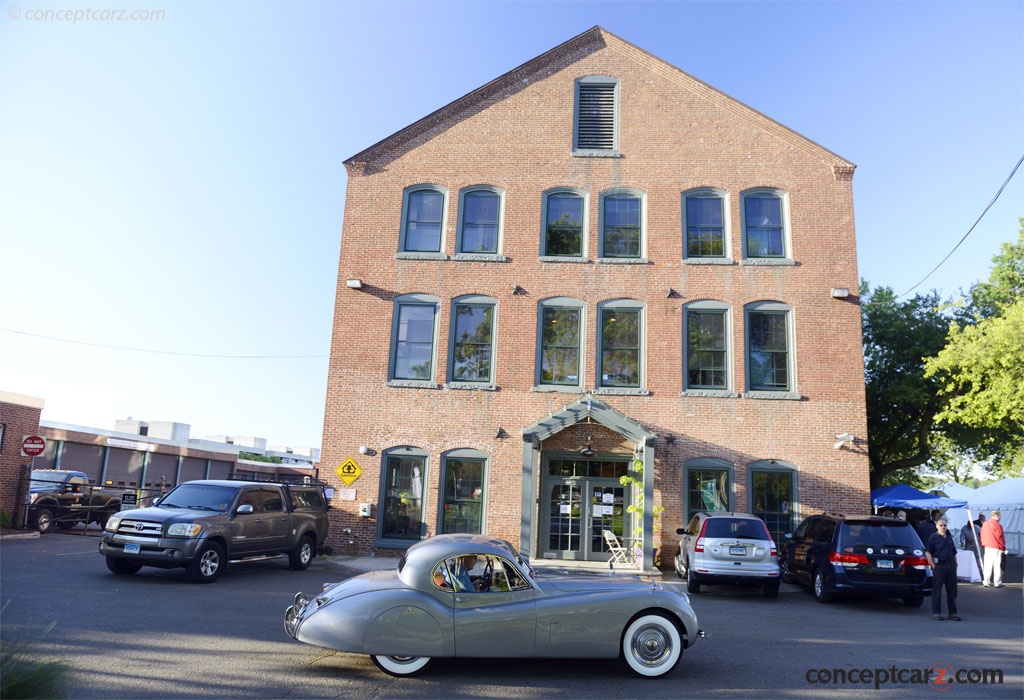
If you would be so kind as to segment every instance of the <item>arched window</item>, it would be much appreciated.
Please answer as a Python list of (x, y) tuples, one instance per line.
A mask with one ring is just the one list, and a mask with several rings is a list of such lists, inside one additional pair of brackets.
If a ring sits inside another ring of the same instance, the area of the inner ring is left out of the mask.
[(693, 302), (684, 307), (684, 329), (683, 380), (684, 391), (709, 392), (728, 392), (731, 387), (730, 319), (728, 306), (720, 302), (706, 300)]
[(541, 251), (542, 258), (552, 258), (558, 261), (570, 259), (584, 260), (586, 250), (586, 221), (587, 199), (585, 193), (576, 190), (560, 189), (546, 192), (543, 197), (543, 210), (544, 214)]
[(488, 455), (481, 451), (470, 449), (456, 449), (442, 455), (442, 494), (440, 500), (441, 510), (438, 534), (467, 533), (483, 534), (485, 530), (485, 519)]
[(389, 380), (391, 384), (401, 383), (412, 386), (428, 385), (433, 386), (436, 349), (437, 317), (439, 301), (436, 297), (420, 294), (408, 294), (395, 298), (394, 305)]
[(597, 391), (605, 393), (645, 393), (644, 350), (645, 337), (644, 322), (644, 305), (638, 301), (626, 299), (603, 301), (598, 308), (598, 335)]
[(689, 260), (724, 260), (728, 254), (728, 233), (727, 218), (728, 212), (725, 193), (712, 189), (699, 189), (683, 193), (683, 213), (684, 257)]
[(580, 391), (583, 386), (584, 359), (582, 352), (584, 345), (584, 327), (585, 305), (581, 300), (559, 297), (542, 300), (538, 307), (537, 355), (536, 388), (550, 391)]
[(458, 238), (458, 250), (460, 254), (496, 255), (499, 251), (502, 226), (502, 193), (498, 188), (477, 186), (462, 191), (460, 195)]
[(786, 208), (786, 197), (781, 191), (770, 189), (758, 189), (745, 192), (742, 197), (743, 208), (744, 256), (750, 259), (783, 259), (790, 258), (789, 241), (786, 222), (788, 218)]
[(443, 237), (447, 192), (444, 188), (431, 185), (416, 185), (406, 189), (404, 195), (401, 238), (399, 252), (443, 255)]

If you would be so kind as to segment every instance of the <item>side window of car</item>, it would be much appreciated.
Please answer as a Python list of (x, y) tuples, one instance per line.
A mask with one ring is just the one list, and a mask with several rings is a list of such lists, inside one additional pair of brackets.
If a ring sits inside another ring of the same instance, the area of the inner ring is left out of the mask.
[(442, 561), (433, 569), (432, 579), (435, 587), (445, 591), (452, 591), (453, 589), (447, 569), (444, 561)]
[(530, 588), (526, 580), (514, 566), (508, 561), (502, 558), (494, 558), (489, 560), (493, 562), (493, 579), (489, 590), (498, 592), (520, 590)]
[(281, 512), (283, 509), (283, 500), (280, 491), (276, 489), (265, 489), (262, 489), (262, 506), (264, 511), (271, 512)]
[(699, 529), (700, 519), (698, 516), (694, 516), (691, 520), (688, 526), (686, 531), (688, 535), (695, 536), (699, 533)]
[(258, 489), (248, 489), (243, 492), (239, 501), (238, 506), (248, 505), (252, 506), (253, 510), (257, 513), (260, 509), (260, 497)]
[(831, 543), (836, 529), (836, 524), (834, 521), (826, 519), (820, 519), (818, 527), (815, 528), (814, 537), (815, 542), (827, 543)]
[(811, 518), (808, 518), (801, 523), (794, 534), (794, 539), (803, 539), (807, 537), (810, 530), (815, 519)]

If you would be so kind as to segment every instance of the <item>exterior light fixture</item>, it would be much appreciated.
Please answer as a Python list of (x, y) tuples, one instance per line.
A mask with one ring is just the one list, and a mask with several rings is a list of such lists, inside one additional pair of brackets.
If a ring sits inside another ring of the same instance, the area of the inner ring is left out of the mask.
[(349, 279), (345, 282), (347, 287), (353, 289), (362, 289), (364, 285), (361, 279)]
[(520, 286), (520, 285), (516, 284), (513, 289), (512, 294), (515, 295), (525, 295), (527, 291)]
[(832, 298), (841, 299), (845, 299), (849, 297), (850, 293), (849, 288), (831, 288), (831, 294)]
[(499, 426), (495, 435), (495, 439), (504, 439), (509, 437), (508, 433), (501, 427)]
[(580, 450), (580, 455), (586, 457), (593, 457), (596, 453), (591, 446), (591, 438), (592, 437), (588, 436), (586, 446)]

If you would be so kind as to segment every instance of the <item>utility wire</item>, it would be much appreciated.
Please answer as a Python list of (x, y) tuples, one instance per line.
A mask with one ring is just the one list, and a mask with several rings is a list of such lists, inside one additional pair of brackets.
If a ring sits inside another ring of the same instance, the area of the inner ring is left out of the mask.
[(319, 359), (326, 358), (326, 355), (234, 355), (190, 353), (128, 347), (75, 340), (31, 333), (5, 328), (0, 328), (0, 332), (4, 332), (47, 340), (87, 346), (125, 351), (184, 357), (226, 359)]
[(893, 301), (907, 295), (922, 284), (944, 264), (960, 246), (971, 234), (981, 220), (998, 199), (1024, 161), (1024, 155), (1022, 155), (1004, 182), (1000, 187), (993, 198), (981, 213), (977, 219), (967, 232), (951, 250), (928, 274), (912, 287), (903, 293), (893, 298)]

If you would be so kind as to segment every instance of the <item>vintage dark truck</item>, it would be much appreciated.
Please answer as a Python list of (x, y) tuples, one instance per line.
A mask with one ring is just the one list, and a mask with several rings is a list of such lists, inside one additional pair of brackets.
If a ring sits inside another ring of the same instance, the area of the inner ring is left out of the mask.
[(327, 503), (322, 486), (224, 480), (201, 480), (183, 483), (156, 501), (153, 507), (123, 511), (110, 518), (100, 538), (99, 548), (111, 572), (121, 575), (132, 575), (145, 566), (168, 568), (183, 567), (194, 582), (212, 582), (222, 574), (229, 562), (287, 555), (291, 569), (306, 569), (324, 543), (328, 529)]
[(55, 528), (68, 529), (80, 523), (97, 522), (102, 528), (112, 515), (121, 509), (121, 493), (90, 485), (86, 472), (71, 470), (45, 469), (33, 469), (30, 477), (28, 501), (28, 523), (43, 534)]

